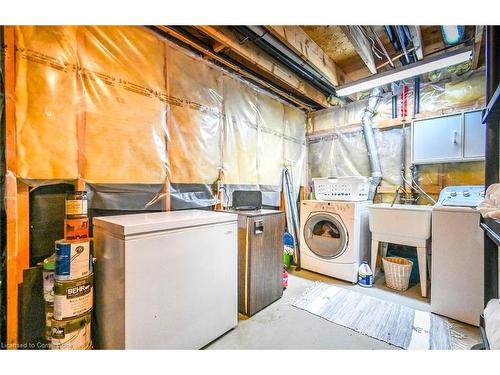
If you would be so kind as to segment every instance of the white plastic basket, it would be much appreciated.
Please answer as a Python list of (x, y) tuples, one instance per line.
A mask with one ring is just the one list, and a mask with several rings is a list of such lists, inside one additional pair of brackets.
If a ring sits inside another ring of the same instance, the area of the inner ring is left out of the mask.
[(382, 260), (384, 269), (385, 277), (385, 281), (387, 286), (395, 290), (404, 291), (408, 289), (409, 281), (413, 265), (413, 262), (404, 258), (398, 257), (384, 257)]

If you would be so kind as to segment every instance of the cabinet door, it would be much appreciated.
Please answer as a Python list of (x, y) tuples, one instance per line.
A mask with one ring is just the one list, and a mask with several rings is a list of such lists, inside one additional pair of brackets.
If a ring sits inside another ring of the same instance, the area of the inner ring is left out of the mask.
[(284, 213), (252, 217), (248, 219), (249, 247), (248, 294), (248, 315), (252, 315), (278, 299), (282, 296), (283, 248), (282, 240), (284, 231)]
[(485, 124), (482, 123), (482, 111), (476, 111), (472, 112), (464, 113), (464, 158), (477, 158), (485, 156)]
[(461, 130), (462, 114), (436, 118), (414, 121), (413, 126), (413, 158), (415, 163), (427, 163), (461, 159), (462, 155), (462, 135)]

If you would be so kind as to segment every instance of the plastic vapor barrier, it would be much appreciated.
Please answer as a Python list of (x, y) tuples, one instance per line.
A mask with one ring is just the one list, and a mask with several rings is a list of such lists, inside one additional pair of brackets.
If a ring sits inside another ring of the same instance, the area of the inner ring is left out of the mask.
[[(312, 129), (308, 135), (308, 177), (345, 176), (370, 176), (370, 170), (366, 146), (360, 123), (368, 101), (366, 98), (347, 105), (318, 111), (311, 114)], [(401, 169), (405, 166), (405, 175), (409, 177), (408, 168), (411, 162), (411, 120), (413, 113), (413, 100), (414, 88), (413, 81), (408, 81), (409, 90), (407, 101), (407, 128), (377, 129), (377, 123), (392, 118), (392, 92), (384, 94), (373, 120), (375, 137), (382, 169), (382, 185), (398, 186), (402, 184)], [(421, 85), (420, 113), (434, 115), (467, 109), (480, 108), (484, 105), (485, 82), (484, 71), (480, 70), (476, 72), (435, 83), (430, 82)], [(458, 163), (464, 165), (456, 167), (452, 164), (445, 167), (439, 165), (418, 167), (421, 184), (436, 186), (438, 177), (440, 181), (462, 181), (457, 184), (472, 184), (478, 181), (477, 174), (470, 169), (475, 163)], [(401, 107), (400, 97), (398, 97), (398, 115), (400, 115)]]
[[(339, 177), (348, 176), (370, 176), (370, 166), (363, 131), (359, 130), (346, 132), (337, 131), (329, 135), (309, 138), (308, 143), (309, 147), (308, 156), (309, 175), (311, 178), (333, 176)], [(398, 185), (402, 184), (401, 175), (401, 169), (403, 165), (403, 154), (406, 167), (408, 167), (411, 159), (410, 150), (410, 129), (395, 128), (383, 131), (375, 129), (375, 140), (379, 153), (382, 171), (382, 185)], [(403, 153), (404, 143), (407, 151)]]
[(282, 171), (285, 166), (290, 168), (298, 185), (302, 179), (305, 145), (305, 114), (225, 70), (174, 44), (161, 39), (146, 28), (122, 26), (20, 26), (15, 28), (16, 48), (16, 85), (15, 89), (17, 152), (17, 171), (13, 172), (32, 187), (81, 179), (86, 182), (91, 196), (90, 207), (100, 209), (160, 209), (162, 198), (169, 192), (173, 208), (206, 207), (216, 204), (213, 186), (222, 170), (229, 203), (231, 192), (239, 188), (260, 189), (264, 192), (264, 205), (279, 205)]
[[(485, 104), (485, 79), (484, 70), (479, 70), (473, 73), (469, 73), (460, 78), (450, 79), (435, 83), (429, 82), (421, 84), (420, 101), (420, 114), (430, 113), (436, 114), (460, 110), (464, 108), (479, 108)], [(313, 126), (311, 133), (327, 131), (340, 126), (360, 123), (368, 101), (367, 99), (361, 99), (344, 106), (335, 107), (314, 112), (311, 114)], [(373, 120), (375, 125), (379, 121), (392, 118), (392, 92), (384, 94)], [(408, 119), (411, 119), (414, 110), (413, 106), (414, 86), (413, 80), (403, 82), (408, 86), (407, 107)], [(401, 110), (401, 104), (399, 95), (397, 107), (399, 117)]]

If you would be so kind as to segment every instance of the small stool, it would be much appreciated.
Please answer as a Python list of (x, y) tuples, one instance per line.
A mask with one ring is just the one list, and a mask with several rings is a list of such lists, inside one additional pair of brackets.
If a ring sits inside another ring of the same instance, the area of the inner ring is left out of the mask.
[(419, 270), (421, 289), (421, 294), (423, 297), (427, 297), (427, 255), (431, 245), (429, 240), (419, 240), (414, 238), (402, 236), (393, 235), (375, 234), (377, 235), (372, 234), (371, 257), (371, 266), (373, 274), (373, 278), (375, 279), (376, 273), (376, 264), (380, 243), (384, 242), (396, 244), (416, 247), (417, 251)]

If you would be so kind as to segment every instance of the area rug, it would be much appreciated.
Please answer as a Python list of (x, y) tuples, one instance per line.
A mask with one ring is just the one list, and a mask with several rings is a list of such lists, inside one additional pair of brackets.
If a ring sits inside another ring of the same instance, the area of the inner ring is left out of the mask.
[(404, 349), (421, 349), (426, 350), (430, 349), (447, 350), (452, 348), (452, 341), (450, 329), (447, 322), (442, 318), (431, 313), (417, 310), (398, 304), (386, 301), (342, 288), (322, 283), (317, 283), (300, 298), (292, 303), (293, 306), (355, 331)]

